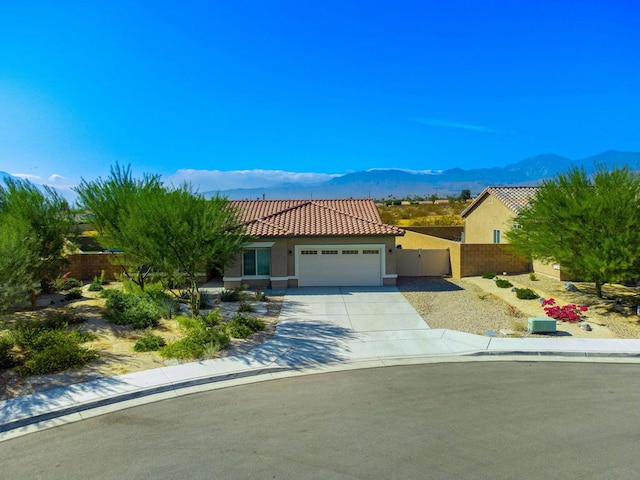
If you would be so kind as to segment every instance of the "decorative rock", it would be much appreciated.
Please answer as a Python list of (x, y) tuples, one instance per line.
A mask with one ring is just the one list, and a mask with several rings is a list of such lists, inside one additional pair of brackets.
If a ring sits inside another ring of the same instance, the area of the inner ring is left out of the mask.
[(586, 323), (582, 322), (577, 325), (582, 329), (586, 331), (592, 331), (592, 329), (590, 325)]
[(578, 290), (578, 288), (574, 285), (568, 282), (565, 282), (564, 287), (566, 291), (571, 292), (577, 292)]

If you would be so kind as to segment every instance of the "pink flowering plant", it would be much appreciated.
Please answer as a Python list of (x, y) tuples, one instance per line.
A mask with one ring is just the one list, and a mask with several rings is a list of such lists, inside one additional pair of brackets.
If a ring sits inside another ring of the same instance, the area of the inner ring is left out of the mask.
[(573, 323), (579, 322), (582, 318), (585, 312), (588, 311), (588, 307), (574, 304), (569, 304), (562, 306), (557, 306), (554, 298), (542, 300), (541, 304), (546, 313), (547, 316), (564, 322)]

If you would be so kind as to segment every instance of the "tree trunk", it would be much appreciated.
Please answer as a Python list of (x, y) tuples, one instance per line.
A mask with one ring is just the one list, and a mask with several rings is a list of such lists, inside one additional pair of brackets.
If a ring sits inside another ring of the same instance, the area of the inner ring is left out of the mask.
[(599, 298), (603, 298), (602, 288), (603, 284), (603, 282), (596, 281), (595, 284), (595, 288), (597, 297)]

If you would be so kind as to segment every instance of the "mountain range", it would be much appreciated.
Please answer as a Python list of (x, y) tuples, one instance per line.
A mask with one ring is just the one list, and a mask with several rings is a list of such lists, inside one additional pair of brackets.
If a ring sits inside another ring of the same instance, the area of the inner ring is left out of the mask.
[(575, 166), (584, 168), (589, 174), (601, 166), (608, 169), (616, 167), (627, 166), (633, 170), (640, 170), (640, 152), (625, 152), (609, 150), (598, 154), (576, 160), (550, 153), (538, 155), (503, 167), (468, 169), (455, 168), (437, 171), (421, 172), (398, 169), (374, 169), (346, 174), (321, 183), (311, 184), (298, 184), (290, 183), (262, 188), (236, 189), (204, 192), (210, 196), (218, 193), (234, 200), (245, 199), (356, 198), (403, 198), (409, 196), (418, 196), (427, 197), (435, 193), (441, 198), (451, 195), (457, 195), (464, 189), (469, 189), (474, 196), (489, 186), (502, 186), (535, 185)]

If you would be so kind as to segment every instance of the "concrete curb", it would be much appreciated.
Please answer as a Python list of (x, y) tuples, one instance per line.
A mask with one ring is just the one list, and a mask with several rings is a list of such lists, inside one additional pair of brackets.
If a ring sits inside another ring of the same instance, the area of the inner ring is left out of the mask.
[(13, 420), (0, 424), (0, 442), (38, 431), (133, 407), (182, 396), (211, 390), (298, 376), (362, 369), (421, 364), (454, 363), (497, 361), (520, 361), (614, 363), (640, 363), (640, 353), (605, 352), (527, 351), (496, 351), (478, 350), (456, 355), (443, 354), (361, 359), (356, 361), (301, 365), (296, 367), (275, 365), (242, 371), (210, 375), (148, 387), (76, 404)]

